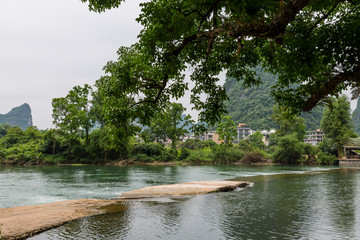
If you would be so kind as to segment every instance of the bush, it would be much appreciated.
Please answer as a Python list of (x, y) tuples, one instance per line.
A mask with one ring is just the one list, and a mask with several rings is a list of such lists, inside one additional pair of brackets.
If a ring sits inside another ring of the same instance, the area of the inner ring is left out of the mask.
[(317, 153), (319, 152), (319, 150), (318, 148), (306, 143), (302, 143), (303, 145), (303, 152), (305, 156), (306, 157), (302, 159), (302, 163), (305, 164), (310, 164), (315, 162)]
[(249, 164), (258, 163), (267, 162), (266, 153), (263, 151), (259, 150), (255, 150), (251, 152), (246, 152), (244, 156), (240, 161), (240, 163), (245, 164)]
[(132, 151), (132, 155), (144, 154), (151, 157), (155, 156), (159, 156), (163, 154), (164, 150), (164, 146), (158, 143), (138, 143), (140, 144), (135, 144)]
[(243, 151), (248, 152), (252, 152), (254, 149), (253, 145), (251, 143), (248, 139), (243, 139), (245, 140), (240, 140), (238, 144), (234, 146), (237, 148)]
[(244, 156), (244, 152), (238, 148), (230, 147), (224, 144), (223, 144), (213, 147), (214, 155), (214, 161), (218, 163), (232, 163), (240, 161)]
[(302, 157), (303, 151), (303, 143), (298, 140), (296, 136), (292, 134), (293, 135), (287, 135), (279, 138), (278, 140), (278, 144), (275, 149), (275, 150), (272, 155), (273, 161), (276, 162), (286, 164), (297, 164)]
[(205, 147), (205, 148), (192, 151), (189, 156), (186, 160), (187, 161), (196, 163), (205, 162), (209, 162), (213, 161), (214, 157), (214, 154), (211, 148)]
[(184, 160), (190, 156), (190, 150), (186, 148), (182, 148), (180, 152), (179, 160)]
[(194, 150), (206, 148), (206, 147), (210, 148), (216, 146), (216, 144), (214, 141), (210, 140), (202, 141), (199, 139), (188, 139), (184, 142), (179, 143), (178, 147), (181, 149), (186, 148), (190, 150)]
[(65, 159), (64, 155), (60, 154), (43, 154), (43, 159), (42, 163), (45, 164), (56, 164), (65, 163), (66, 161), (66, 157)]
[(163, 152), (157, 159), (157, 160), (165, 162), (174, 161), (178, 160), (177, 159), (177, 155), (178, 153), (176, 149), (166, 148), (165, 148)]
[(204, 149), (206, 147), (211, 148), (217, 145), (214, 141), (210, 140), (205, 140), (207, 141), (199, 141), (196, 146), (197, 146), (197, 149)]
[(202, 141), (198, 139), (188, 139), (184, 142), (180, 142), (178, 146), (178, 147), (182, 149), (185, 148), (192, 150), (196, 150), (198, 146), (198, 143)]
[(155, 159), (145, 154), (139, 153), (141, 154), (138, 154), (132, 157), (131, 159), (135, 161), (146, 162), (154, 162), (155, 160)]
[(321, 165), (333, 165), (337, 160), (336, 156), (332, 155), (328, 155), (322, 152), (319, 152), (317, 159), (317, 163)]

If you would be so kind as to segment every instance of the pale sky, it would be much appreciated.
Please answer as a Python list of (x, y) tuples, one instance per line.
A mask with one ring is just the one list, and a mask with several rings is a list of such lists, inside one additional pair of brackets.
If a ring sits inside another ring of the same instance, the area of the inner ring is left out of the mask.
[(51, 102), (53, 98), (64, 97), (75, 85), (92, 84), (103, 75), (102, 67), (110, 60), (116, 60), (116, 50), (121, 46), (129, 46), (137, 41), (137, 36), (142, 27), (135, 20), (140, 12), (139, 4), (140, 0), (125, 1), (120, 8), (100, 14), (88, 11), (88, 6), (79, 0), (1, 0), (0, 15), (0, 113), (5, 114), (14, 107), (19, 106), (26, 102), (31, 106), (34, 125), (44, 129), (52, 127), (52, 111)]
[[(88, 11), (88, 6), (79, 0), (1, 0), (0, 17), (0, 113), (4, 114), (8, 112), (14, 107), (27, 103), (31, 106), (34, 125), (41, 129), (52, 128), (52, 109), (51, 102), (53, 98), (64, 97), (73, 86), (87, 84), (92, 85), (104, 74), (102, 68), (108, 61), (117, 59), (116, 51), (121, 46), (129, 46), (137, 41), (137, 36), (142, 27), (135, 20), (140, 12), (139, 4), (142, 0), (129, 0), (122, 4), (119, 9), (114, 9), (100, 14)], [(186, 100), (182, 100), (189, 113), (190, 108)], [(224, 82), (225, 74), (223, 73), (220, 77), (222, 84)]]

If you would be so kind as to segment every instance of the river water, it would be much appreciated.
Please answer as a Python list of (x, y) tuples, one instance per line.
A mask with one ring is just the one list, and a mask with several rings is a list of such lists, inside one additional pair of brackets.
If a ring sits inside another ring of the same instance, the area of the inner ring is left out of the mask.
[(220, 193), (178, 198), (169, 198), (140, 201), (132, 201), (121, 203), (113, 213), (89, 217), (66, 224), (33, 237), (30, 239), (203, 239), (207, 240), (216, 239), (360, 239), (360, 170), (328, 167), (273, 166), (255, 167), (233, 166), (73, 166), (52, 166), (50, 167), (8, 167), (0, 169), (0, 208), (24, 205), (31, 205), (63, 200), (83, 198), (114, 198), (123, 192), (147, 186), (203, 180), (223, 180), (227, 179), (248, 180), (255, 182), (252, 186), (232, 192)]

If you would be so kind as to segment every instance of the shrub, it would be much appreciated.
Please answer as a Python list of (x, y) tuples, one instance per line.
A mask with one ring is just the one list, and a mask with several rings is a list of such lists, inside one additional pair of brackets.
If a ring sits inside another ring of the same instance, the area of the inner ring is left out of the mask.
[(131, 159), (135, 161), (146, 162), (154, 162), (155, 160), (155, 159), (145, 154), (139, 153), (141, 154), (138, 154), (132, 157)]
[(328, 155), (322, 152), (319, 152), (317, 159), (317, 163), (321, 165), (333, 165), (336, 161), (337, 160), (336, 156), (332, 155)]
[(249, 164), (265, 162), (267, 161), (266, 154), (264, 151), (259, 150), (255, 150), (251, 152), (246, 152), (244, 156), (240, 161), (240, 163), (245, 164)]
[(241, 139), (237, 145), (235, 145), (236, 147), (237, 148), (241, 150), (246, 152), (250, 152), (254, 150), (253, 144), (247, 139), (243, 139), (242, 141)]
[(161, 155), (157, 158), (157, 160), (165, 162), (174, 161), (178, 160), (177, 159), (177, 150), (175, 149), (168, 148), (164, 148), (164, 150)]
[(43, 159), (42, 163), (45, 164), (56, 164), (65, 163), (66, 161), (66, 157), (65, 159), (64, 155), (60, 154), (43, 154)]
[(178, 147), (182, 149), (182, 148), (186, 148), (192, 150), (196, 150), (198, 146), (198, 143), (202, 141), (198, 139), (188, 139), (184, 142), (179, 143)]
[(273, 161), (276, 162), (286, 164), (297, 164), (302, 157), (303, 151), (303, 143), (298, 140), (296, 136), (292, 134), (293, 135), (287, 135), (279, 138), (278, 140), (278, 144), (275, 149), (275, 150), (272, 155)]
[(214, 155), (214, 161), (218, 163), (232, 163), (240, 161), (244, 156), (244, 152), (238, 148), (230, 147), (224, 144), (223, 144), (213, 147)]
[(180, 152), (179, 160), (184, 160), (190, 156), (190, 150), (186, 148), (182, 148)]
[(205, 147), (205, 148), (192, 151), (189, 156), (186, 160), (187, 161), (200, 163), (198, 162), (209, 162), (213, 161), (214, 157), (214, 154), (211, 148)]
[(205, 140), (207, 141), (198, 141), (196, 147), (197, 145), (197, 149), (204, 149), (206, 147), (210, 148), (215, 146), (217, 145), (214, 141), (210, 140)]
[(164, 146), (158, 143), (138, 143), (140, 144), (135, 144), (133, 148), (132, 153), (134, 156), (140, 154), (145, 154), (145, 155), (153, 157), (154, 156), (161, 156), (164, 151)]

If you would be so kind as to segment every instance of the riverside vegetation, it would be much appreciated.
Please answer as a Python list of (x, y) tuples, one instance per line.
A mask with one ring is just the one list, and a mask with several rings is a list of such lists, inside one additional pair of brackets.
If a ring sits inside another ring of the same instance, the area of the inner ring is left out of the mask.
[[(352, 130), (350, 108), (349, 102), (344, 96), (337, 99), (332, 99), (332, 108), (326, 107), (322, 118), (321, 125), (327, 137), (319, 146), (315, 147), (303, 142), (306, 127), (304, 119), (300, 117), (287, 114), (284, 108), (276, 105), (273, 109), (272, 118), (279, 126), (275, 133), (270, 136), (270, 145), (266, 147), (262, 140), (263, 136), (259, 131), (237, 144), (232, 144), (235, 135), (236, 126), (229, 116), (225, 116), (217, 126), (217, 131), (223, 143), (218, 145), (210, 140), (188, 139), (184, 141), (179, 141), (181, 136), (188, 131), (188, 126), (194, 124), (190, 117), (183, 114), (185, 110), (181, 104), (173, 103), (168, 105), (161, 114), (152, 120), (148, 127), (143, 127), (135, 123), (128, 125), (138, 131), (137, 137), (129, 135), (126, 139), (116, 139), (113, 133), (122, 130), (106, 124), (101, 113), (101, 106), (98, 101), (97, 93), (93, 92), (93, 100), (88, 100), (91, 88), (87, 84), (84, 88), (76, 87), (65, 97), (53, 100), (53, 114), (56, 129), (40, 130), (35, 127), (29, 127), (24, 131), (18, 127), (13, 127), (7, 124), (0, 125), (0, 162), (4, 165), (63, 164), (105, 164), (122, 160), (126, 163), (137, 163), (170, 162), (200, 164), (227, 164), (236, 163), (245, 164), (262, 163), (301, 164), (334, 164), (337, 158), (341, 153), (341, 146), (345, 140), (356, 135)], [(168, 147), (160, 142), (171, 138), (172, 145)], [(76, 95), (75, 92), (83, 92)]]

